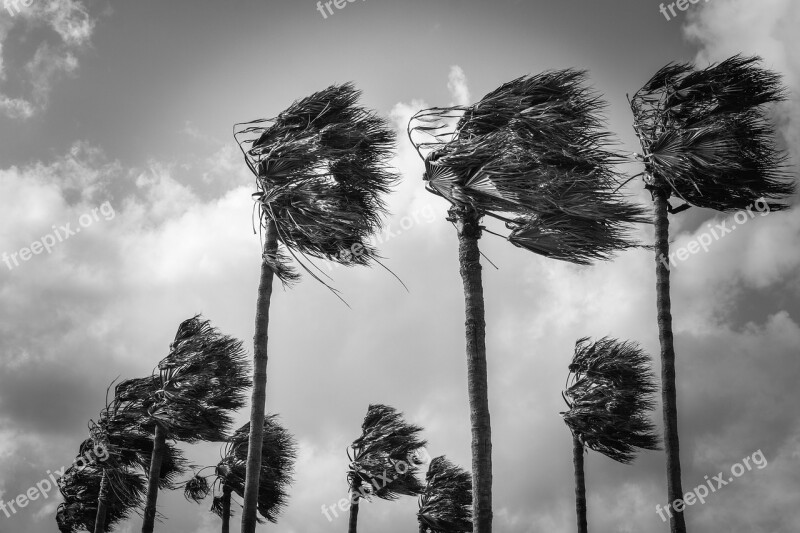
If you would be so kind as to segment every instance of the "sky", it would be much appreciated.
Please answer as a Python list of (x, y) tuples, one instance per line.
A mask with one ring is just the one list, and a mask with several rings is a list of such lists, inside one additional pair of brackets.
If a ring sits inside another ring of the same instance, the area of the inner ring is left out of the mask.
[[(179, 322), (199, 312), (251, 350), (260, 249), (251, 224), (253, 180), (230, 133), (234, 123), (275, 116), (297, 99), (335, 83), (353, 81), (363, 92), (362, 103), (388, 119), (399, 135), (394, 165), (403, 178), (387, 200), (391, 211), (380, 248), (385, 263), (410, 288), (408, 293), (386, 270), (336, 267), (330, 273), (350, 309), (307, 275), (299, 285), (273, 293), (267, 406), (297, 438), (300, 450), (289, 504), (277, 524), (260, 526), (261, 532), (314, 533), (346, 530), (345, 516), (328, 520), (320, 510), (347, 496), (345, 448), (357, 437), (369, 403), (390, 404), (425, 429), (429, 452), (468, 468), (470, 442), (463, 332), (463, 300), (455, 236), (443, 201), (424, 191), (421, 162), (404, 134), (410, 116), (428, 106), (472, 103), (507, 80), (553, 68), (586, 68), (594, 89), (608, 101), (607, 122), (624, 152), (638, 151), (626, 98), (667, 62), (696, 60), (701, 67), (740, 52), (763, 57), (765, 66), (782, 73), (791, 96), (773, 111), (795, 172), (800, 158), (800, 46), (793, 37), (800, 22), (797, 0), (705, 0), (665, 16), (653, 0), (531, 2), (358, 0), (323, 16), (313, 0), (159, 1), (22, 0), (0, 6), (0, 368), (0, 501), (9, 502), (72, 461), (113, 380), (147, 375), (166, 353)], [(800, 367), (800, 210), (757, 213), (730, 233), (671, 268), (684, 489), (688, 491), (749, 458), (764, 456), (761, 462), (686, 511), (691, 532), (791, 533), (800, 530), (800, 423), (796, 410)], [(627, 251), (611, 262), (584, 268), (544, 259), (487, 234), (481, 249), (497, 268), (484, 261), (490, 406), (493, 426), (495, 531), (506, 533), (567, 533), (575, 529), (571, 437), (561, 418), (561, 391), (576, 338), (610, 335), (635, 341), (657, 357), (654, 259), (647, 249)], [(655, 509), (667, 504), (663, 453), (646, 451), (629, 467), (590, 452), (586, 468), (589, 522), (596, 533), (669, 531)], [(158, 532), (207, 533), (219, 530), (218, 518), (174, 492), (160, 493)], [(358, 519), (362, 529), (392, 533), (416, 529), (415, 499), (364, 504)], [(0, 533), (56, 532), (54, 517), (59, 498), (53, 491), (7, 517), (0, 511)], [(671, 219), (672, 247), (687, 249), (732, 216), (692, 209)], [(182, 445), (194, 464), (216, 464), (220, 445)], [(625, 188), (633, 200), (652, 206), (638, 178)], [(139, 532), (142, 519), (134, 517), (117, 531)], [(637, 228), (639, 239), (652, 243), (652, 226)], [(632, 163), (621, 170), (633, 176), (642, 169)], [(246, 408), (236, 415), (237, 427), (249, 418)], [(38, 254), (19, 255), (37, 241)]]

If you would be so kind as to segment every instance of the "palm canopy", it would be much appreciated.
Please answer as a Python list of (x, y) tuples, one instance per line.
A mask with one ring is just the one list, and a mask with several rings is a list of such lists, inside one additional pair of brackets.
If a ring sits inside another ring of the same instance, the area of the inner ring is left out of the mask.
[(426, 485), (424, 491), (420, 496), (418, 518), (421, 527), (420, 531), (428, 531), (432, 533), (463, 533), (472, 531), (472, 485), (471, 474), (450, 462), (443, 456), (432, 459), (426, 477)]
[[(59, 529), (62, 533), (73, 533), (84, 530), (94, 532), (103, 471), (95, 462), (82, 467), (71, 466), (58, 481), (59, 489), (64, 500), (57, 509), (56, 518)], [(129, 517), (132, 511), (141, 506), (145, 487), (145, 478), (141, 474), (126, 470), (116, 471), (116, 482), (112, 486), (108, 502), (104, 527), (104, 531), (113, 531), (116, 526)]]
[[(276, 415), (267, 415), (264, 419), (264, 434), (262, 450), (261, 473), (259, 477), (258, 512), (267, 520), (274, 524), (288, 501), (288, 489), (293, 480), (294, 465), (297, 455), (297, 445), (294, 438), (288, 430), (278, 423)], [(221, 490), (227, 489), (235, 493), (240, 497), (244, 496), (250, 423), (248, 422), (236, 431), (227, 441), (221, 461), (214, 468), (214, 476), (203, 476), (198, 473), (186, 483), (184, 494), (187, 499), (198, 503), (212, 493), (217, 486)], [(223, 509), (221, 496), (214, 495), (211, 511), (222, 517)], [(210, 485), (207, 477), (214, 477)]]
[(416, 476), (421, 462), (417, 453), (428, 443), (420, 438), (422, 427), (406, 423), (401, 413), (388, 406), (376, 404), (369, 406), (367, 414), (362, 425), (362, 435), (352, 443), (352, 457), (348, 451), (351, 461), (347, 477), (354, 497), (373, 496), (386, 500), (397, 500), (401, 495), (415, 496), (421, 493), (424, 487)]
[(623, 464), (629, 464), (635, 459), (636, 449), (657, 450), (660, 440), (648, 413), (655, 407), (654, 396), (658, 389), (650, 367), (650, 358), (636, 343), (605, 337), (593, 343), (587, 338), (578, 339), (573, 358), (569, 368), (568, 387), (563, 395), (570, 409), (560, 414), (570, 429), (585, 446)]
[[(295, 102), (275, 118), (258, 120), (235, 127), (234, 135), (244, 154), (246, 163), (256, 178), (257, 193), (253, 194), (258, 206), (261, 227), (266, 228), (271, 220), (275, 223), (279, 240), (306, 271), (316, 277), (295, 253), (348, 265), (367, 265), (377, 258), (377, 251), (369, 242), (373, 234), (380, 229), (385, 208), (381, 195), (388, 193), (397, 178), (388, 165), (396, 139), (386, 120), (358, 104), (361, 93), (350, 83), (332, 86)], [(288, 257), (278, 256), (264, 258), (283, 282), (297, 280), (297, 273), (290, 267)]]
[(540, 255), (580, 264), (608, 258), (614, 251), (632, 247), (627, 224), (644, 222), (642, 209), (628, 202), (619, 194), (620, 180), (614, 165), (622, 160), (610, 149), (612, 136), (604, 130), (600, 113), (606, 105), (587, 88), (585, 71), (566, 69), (518, 78), (501, 86), (474, 105), (427, 109), (419, 112), (410, 120), (408, 134), (426, 164), (424, 178), (429, 191), (446, 199), (457, 209), (473, 212), (478, 218), (487, 215), (505, 222), (509, 242)]
[(222, 334), (198, 315), (181, 323), (171, 345), (169, 355), (158, 363), (158, 375), (128, 380), (116, 385), (115, 394), (114, 414), (122, 423), (137, 419), (139, 413), (145, 412), (149, 420), (137, 420), (152, 432), (153, 425), (157, 420), (167, 431), (170, 438), (191, 443), (202, 441), (225, 441), (232, 421), (231, 412), (245, 405), (245, 392), (252, 384), (248, 374), (247, 357), (240, 341)]
[(759, 66), (760, 58), (737, 55), (699, 71), (692, 63), (667, 65), (655, 74), (630, 100), (634, 116), (634, 127), (642, 145), (649, 187), (665, 188), (668, 195), (674, 195), (690, 205), (722, 211), (745, 209), (758, 200), (766, 201), (772, 210), (786, 209), (785, 199), (795, 191), (785, 165), (785, 158), (775, 143), (775, 130), (768, 120), (769, 104), (783, 100), (785, 92), (779, 75)]

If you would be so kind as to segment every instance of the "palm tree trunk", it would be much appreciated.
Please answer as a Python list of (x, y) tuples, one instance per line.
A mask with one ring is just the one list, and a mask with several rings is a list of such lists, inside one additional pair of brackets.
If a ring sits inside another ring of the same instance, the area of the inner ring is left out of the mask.
[(355, 502), (351, 503), (349, 511), (349, 520), (348, 533), (357, 533), (357, 522), (359, 510), (359, 501), (357, 498)]
[(588, 533), (587, 518), (586, 491), (585, 486), (584, 461), (584, 447), (576, 435), (573, 434), (573, 460), (574, 466), (576, 506), (578, 533)]
[(98, 504), (94, 529), (94, 533), (105, 533), (105, 526), (107, 510), (108, 490), (108, 476), (105, 467), (103, 470), (99, 492), (98, 499)]
[[(242, 533), (255, 533), (257, 521), (257, 505), (262, 453), (266, 396), (268, 351), (267, 353), (270, 302), (273, 288), (274, 274), (268, 263), (262, 259), (261, 271), (257, 302), (255, 326), (254, 349), (253, 388), (251, 406), (250, 429), (242, 520)], [(274, 256), (278, 248), (277, 229), (274, 221), (270, 220), (267, 226), (264, 253)]]
[[(677, 401), (676, 396), (675, 357), (672, 324), (670, 292), (668, 203), (666, 189), (661, 188), (654, 190), (655, 213), (654, 217), (657, 288), (657, 316), (661, 349), (661, 371), (664, 430), (664, 444), (667, 461), (667, 477), (668, 495), (670, 503), (683, 498), (679, 449)], [(671, 533), (686, 533), (684, 513), (673, 510), (670, 522)]]
[(154, 529), (154, 525), (157, 508), (157, 500), (161, 468), (166, 447), (166, 429), (160, 424), (156, 422), (155, 429), (149, 474), (147, 496), (142, 529), (142, 533), (152, 533)]
[(229, 486), (224, 486), (223, 488), (222, 505), (223, 509), (222, 518), (222, 528), (221, 533), (229, 533), (230, 529), (231, 505), (231, 498), (232, 490)]
[(477, 214), (472, 210), (464, 213), (451, 207), (450, 216), (456, 223), (459, 239), (459, 253), (460, 271), (464, 288), (466, 317), (465, 328), (468, 369), (468, 392), (470, 405), (473, 497), (473, 533), (491, 533), (492, 521), (492, 452), (490, 417), (488, 401), (488, 381), (485, 339), (485, 314), (482, 281), (482, 272), (478, 242), (481, 231)]

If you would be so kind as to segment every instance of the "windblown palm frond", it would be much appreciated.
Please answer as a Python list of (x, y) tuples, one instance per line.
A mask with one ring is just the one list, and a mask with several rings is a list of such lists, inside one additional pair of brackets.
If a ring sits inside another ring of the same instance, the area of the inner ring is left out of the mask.
[(577, 341), (574, 356), (569, 367), (571, 384), (563, 394), (570, 410), (561, 413), (566, 424), (585, 446), (623, 464), (630, 464), (635, 458), (637, 449), (658, 450), (660, 440), (648, 413), (655, 407), (654, 396), (658, 389), (650, 367), (650, 357), (635, 343), (605, 337), (593, 343), (587, 337)]
[[(98, 506), (98, 501), (103, 472), (96, 463), (81, 467), (73, 466), (66, 470), (64, 474), (58, 481), (59, 489), (65, 501), (59, 506), (56, 516), (56, 520), (62, 533), (72, 533), (83, 530), (94, 531), (95, 522)], [(113, 531), (117, 525), (129, 517), (131, 512), (141, 506), (145, 485), (145, 477), (140, 474), (122, 470), (110, 472), (113, 488), (107, 505), (105, 531)]]
[[(585, 264), (597, 259), (606, 259), (615, 251), (634, 246), (629, 235), (629, 224), (645, 222), (641, 208), (627, 202), (619, 192), (620, 182), (615, 166), (621, 159), (610, 149), (611, 137), (604, 129), (600, 114), (605, 104), (587, 88), (585, 72), (568, 69), (522, 77), (505, 84), (470, 107), (435, 108), (418, 112), (409, 123), (409, 136), (425, 162), (425, 180), (429, 191), (445, 198), (457, 209), (473, 212), (479, 219), (485, 215), (504, 221), (511, 233), (507, 238), (514, 244), (536, 253), (566, 261)], [(460, 120), (450, 127), (460, 112)]]
[[(309, 269), (296, 254), (333, 261), (348, 266), (369, 264), (377, 258), (377, 251), (369, 242), (381, 226), (381, 216), (386, 212), (382, 195), (387, 193), (398, 177), (388, 167), (395, 141), (393, 132), (385, 120), (358, 104), (361, 93), (350, 83), (332, 86), (296, 102), (275, 118), (240, 125), (233, 133), (244, 154), (246, 163), (256, 177), (257, 192), (253, 195), (259, 207), (260, 224), (265, 228), (270, 219), (276, 223), (279, 240), (304, 269)], [(280, 253), (265, 259), (282, 282), (293, 282), (298, 274), (291, 268), (289, 258)]]
[(472, 485), (471, 474), (450, 462), (443, 456), (432, 459), (426, 477), (427, 482), (424, 491), (420, 496), (418, 518), (420, 526), (420, 532), (439, 533), (463, 533), (473, 531), (472, 518)]
[(401, 413), (388, 406), (378, 404), (369, 406), (367, 414), (362, 425), (362, 435), (353, 442), (351, 446), (353, 452), (347, 477), (352, 492), (357, 498), (373, 496), (386, 500), (397, 500), (401, 495), (415, 496), (421, 493), (424, 488), (416, 476), (421, 462), (418, 453), (427, 443), (418, 436), (422, 431), (421, 427), (406, 423)]
[[(289, 498), (288, 490), (293, 480), (294, 465), (297, 455), (297, 445), (292, 434), (278, 422), (277, 415), (266, 415), (264, 422), (264, 434), (262, 451), (261, 474), (259, 478), (258, 507), (259, 514), (272, 523), (276, 523)], [(222, 493), (226, 488), (240, 497), (244, 496), (247, 457), (250, 426), (249, 421), (228, 438), (222, 460), (216, 465), (212, 476), (203, 476), (198, 473), (186, 483), (184, 494), (186, 498), (197, 503), (216, 491)], [(211, 511), (222, 517), (222, 503), (217, 501), (221, 496), (215, 495)], [(208, 478), (213, 478), (212, 482), (208, 483)]]
[(191, 443), (199, 441), (224, 441), (232, 421), (231, 411), (241, 408), (245, 403), (245, 392), (252, 384), (248, 374), (247, 357), (240, 341), (222, 334), (198, 315), (181, 323), (169, 353), (158, 365), (159, 370), (158, 389), (143, 403), (150, 417), (161, 424), (173, 439)]
[(773, 211), (787, 208), (786, 200), (794, 193), (795, 187), (786, 166), (786, 158), (775, 142), (775, 128), (769, 121), (769, 104), (784, 100), (785, 92), (779, 75), (759, 66), (760, 58), (738, 55), (699, 71), (690, 63), (669, 65), (662, 69), (638, 91), (630, 101), (635, 120), (634, 127), (641, 143), (650, 187), (660, 187), (691, 205), (723, 211), (746, 209), (759, 200), (766, 202)]

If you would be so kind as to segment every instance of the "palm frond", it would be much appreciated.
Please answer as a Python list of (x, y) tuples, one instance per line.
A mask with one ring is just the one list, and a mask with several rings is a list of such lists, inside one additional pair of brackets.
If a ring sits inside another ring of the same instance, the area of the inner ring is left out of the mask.
[(699, 71), (693, 64), (669, 65), (660, 71), (639, 90), (630, 101), (634, 117), (634, 127), (643, 149), (650, 187), (660, 188), (694, 206), (724, 211), (745, 209), (762, 200), (774, 211), (788, 208), (787, 200), (795, 193), (795, 184), (788, 170), (786, 156), (776, 145), (776, 129), (769, 119), (770, 105), (784, 100), (786, 93), (779, 75), (759, 66), (760, 58), (737, 55)]
[(418, 518), (420, 526), (431, 533), (463, 533), (472, 531), (472, 485), (471, 474), (450, 462), (443, 456), (432, 459), (426, 477), (427, 482), (424, 491), (420, 496)]
[(179, 328), (169, 354), (159, 364), (159, 389), (145, 401), (148, 415), (166, 428), (171, 438), (191, 443), (199, 441), (225, 441), (232, 419), (231, 412), (245, 405), (245, 392), (251, 385), (248, 369), (248, 359), (240, 341), (222, 334), (198, 315), (183, 322)]
[[(297, 456), (297, 444), (292, 434), (279, 423), (277, 415), (266, 415), (264, 421), (264, 437), (262, 447), (261, 473), (259, 479), (258, 506), (259, 514), (272, 523), (276, 523), (278, 517), (288, 503), (290, 486), (293, 481), (294, 466)], [(250, 427), (249, 421), (233, 433), (227, 440), (222, 460), (216, 465), (214, 474), (220, 486), (228, 489), (242, 498), (244, 497), (247, 458)], [(214, 497), (211, 512), (222, 514), (221, 501)]]
[[(379, 256), (369, 240), (380, 230), (385, 209), (383, 197), (398, 178), (388, 165), (395, 143), (394, 134), (387, 121), (358, 104), (361, 93), (350, 83), (329, 87), (294, 103), (277, 117), (243, 124), (235, 129), (234, 135), (241, 148), (248, 166), (256, 178), (257, 191), (254, 196), (259, 208), (260, 225), (265, 229), (270, 219), (276, 223), (279, 240), (307, 271), (308, 266), (295, 254), (332, 261), (348, 266), (369, 264)], [(287, 255), (280, 253), (264, 259), (285, 284), (298, 280)]]
[(352, 443), (353, 456), (347, 475), (351, 491), (361, 497), (365, 495), (374, 496), (386, 500), (395, 500), (403, 495), (416, 496), (424, 489), (416, 475), (419, 471), (420, 460), (417, 454), (428, 443), (420, 438), (422, 427), (406, 423), (402, 414), (387, 405), (370, 405), (362, 426), (362, 435)]
[[(612, 148), (612, 138), (605, 129), (601, 113), (605, 105), (587, 86), (585, 72), (567, 69), (518, 78), (498, 88), (470, 107), (437, 108), (421, 111), (409, 122), (409, 137), (424, 158), (426, 170), (423, 177), (429, 191), (443, 197), (460, 210), (475, 212), (478, 217), (489, 216), (512, 223), (510, 241), (535, 253), (580, 264), (607, 258), (615, 251), (635, 246), (628, 232), (629, 224), (646, 222), (643, 209), (626, 201), (619, 191), (622, 181), (614, 166), (622, 159)], [(461, 117), (452, 129), (446, 128), (460, 112)], [(561, 220), (560, 224), (544, 224), (548, 221)]]
[(627, 464), (634, 460), (637, 449), (655, 450), (659, 448), (660, 439), (649, 415), (655, 406), (654, 396), (658, 389), (650, 365), (650, 358), (636, 343), (606, 337), (594, 342), (584, 337), (577, 341), (573, 358), (569, 368), (569, 385), (563, 394), (570, 408), (561, 414), (570, 429), (586, 447), (599, 452), (616, 461)]

